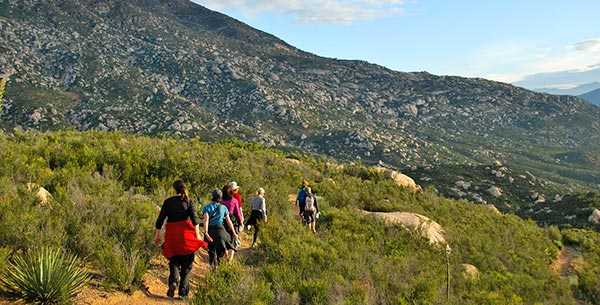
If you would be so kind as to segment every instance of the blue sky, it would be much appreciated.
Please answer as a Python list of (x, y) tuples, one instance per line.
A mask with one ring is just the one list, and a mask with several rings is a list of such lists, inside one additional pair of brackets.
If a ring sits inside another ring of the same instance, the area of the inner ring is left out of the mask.
[[(458, 75), (468, 77), (479, 77), (506, 82), (514, 82), (525, 79), (538, 81), (530, 83), (530, 87), (568, 87), (599, 80), (577, 79), (578, 73), (600, 68), (600, 1), (596, 0), (516, 0), (492, 1), (387, 0), (192, 0), (197, 3), (235, 18), (251, 26), (274, 35), (294, 46), (321, 56), (344, 59), (359, 59), (385, 66), (396, 71), (425, 71), (439, 75)], [(561, 82), (555, 75), (567, 72), (572, 77)], [(544, 76), (553, 74), (553, 82), (544, 84)]]

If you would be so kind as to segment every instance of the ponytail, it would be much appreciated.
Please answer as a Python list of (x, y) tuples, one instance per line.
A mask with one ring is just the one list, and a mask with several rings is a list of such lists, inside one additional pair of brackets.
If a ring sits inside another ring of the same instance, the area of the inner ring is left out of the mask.
[(182, 201), (187, 202), (191, 201), (190, 200), (189, 197), (189, 193), (187, 188), (185, 184), (182, 180), (177, 180), (173, 183), (173, 187), (177, 193), (180, 197)]

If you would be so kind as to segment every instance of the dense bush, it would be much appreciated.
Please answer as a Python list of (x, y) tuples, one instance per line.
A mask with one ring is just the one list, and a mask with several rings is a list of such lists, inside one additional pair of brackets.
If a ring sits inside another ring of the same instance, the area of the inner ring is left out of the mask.
[(202, 305), (203, 304), (234, 304), (247, 305), (270, 304), (274, 304), (274, 296), (271, 290), (271, 284), (257, 276), (251, 271), (245, 271), (242, 264), (238, 262), (233, 262), (219, 267), (218, 272), (209, 274), (207, 276), (204, 284), (199, 287), (195, 294), (192, 304)]
[(592, 304), (600, 304), (600, 276), (598, 272), (600, 269), (600, 234), (594, 231), (578, 229), (570, 229), (563, 232), (563, 239), (565, 244), (577, 247), (583, 251), (581, 257), (575, 265), (575, 271), (578, 278), (577, 289), (577, 293), (580, 298), (588, 301)]
[[(250, 213), (249, 203), (257, 187), (265, 187), (269, 221), (261, 232), (259, 246), (251, 251), (249, 257), (237, 263), (223, 266), (200, 283), (193, 302), (197, 304), (239, 303), (244, 304), (572, 304), (574, 300), (569, 286), (548, 268), (560, 248), (561, 235), (557, 228), (541, 229), (533, 221), (524, 221), (514, 216), (497, 214), (483, 207), (466, 202), (443, 199), (429, 190), (414, 193), (400, 188), (383, 176), (359, 164), (339, 166), (327, 159), (315, 160), (302, 155), (290, 155), (302, 163), (285, 161), (286, 153), (232, 140), (210, 145), (195, 139), (152, 138), (115, 133), (62, 131), (54, 133), (20, 133), (0, 136), (0, 207), (0, 247), (7, 249), (6, 253), (28, 249), (34, 244), (57, 245), (82, 258), (101, 272), (108, 288), (130, 291), (136, 288), (149, 265), (150, 258), (160, 252), (152, 244), (153, 227), (161, 202), (172, 194), (171, 184), (174, 179), (185, 179), (199, 208), (207, 202), (209, 191), (235, 179), (241, 185), (246, 215)], [(399, 225), (387, 226), (379, 219), (361, 214), (360, 209), (375, 211), (399, 211), (419, 213), (439, 223), (444, 227), (452, 252), (447, 263), (445, 248), (432, 245), (417, 233), (406, 230)], [(295, 193), (302, 179), (309, 180), (318, 196), (322, 213), (317, 234), (310, 233), (295, 214), (287, 195)], [(592, 303), (597, 297), (597, 275), (580, 269), (579, 291)], [(576, 243), (584, 249), (592, 271), (599, 269), (592, 253), (600, 252), (592, 243), (563, 233), (562, 242)], [(53, 196), (45, 203), (25, 187), (31, 181), (47, 189)], [(462, 264), (472, 264), (478, 268), (480, 275), (476, 279), (465, 277)], [(450, 300), (446, 299), (449, 270)]]

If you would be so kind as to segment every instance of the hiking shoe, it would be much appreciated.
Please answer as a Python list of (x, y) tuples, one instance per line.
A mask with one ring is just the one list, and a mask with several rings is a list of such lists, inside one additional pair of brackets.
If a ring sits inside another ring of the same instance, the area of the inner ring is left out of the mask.
[(190, 298), (186, 295), (182, 296), (179, 296), (179, 299), (183, 301), (188, 301), (189, 299)]
[(175, 283), (171, 283), (169, 286), (169, 288), (167, 292), (167, 296), (171, 298), (173, 298), (175, 293), (175, 291), (177, 284)]

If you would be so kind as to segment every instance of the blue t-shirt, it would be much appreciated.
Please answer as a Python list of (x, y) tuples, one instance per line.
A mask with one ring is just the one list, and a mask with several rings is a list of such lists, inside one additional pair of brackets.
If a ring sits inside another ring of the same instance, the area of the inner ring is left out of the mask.
[[(203, 207), (202, 213), (204, 214), (208, 214), (209, 218), (209, 226), (219, 225), (223, 225), (225, 216), (229, 215), (229, 212), (226, 206), (213, 202), (211, 202), (211, 203)], [(217, 207), (219, 207), (219, 211), (216, 211)], [(214, 214), (213, 218), (210, 216)]]

